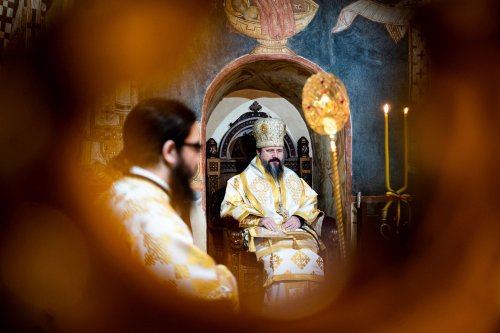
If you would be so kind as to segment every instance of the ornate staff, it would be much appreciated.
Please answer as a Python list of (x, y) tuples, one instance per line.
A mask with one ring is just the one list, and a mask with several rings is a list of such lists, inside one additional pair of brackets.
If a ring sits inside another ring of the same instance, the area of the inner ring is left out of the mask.
[(335, 205), (336, 211), (336, 219), (338, 231), (340, 247), (340, 254), (343, 261), (347, 260), (341, 199), (336, 146), (335, 142), (337, 132), (342, 130), (348, 119), (350, 111), (349, 106), (349, 100), (345, 86), (340, 79), (330, 73), (320, 72), (308, 78), (303, 89), (303, 97), (302, 106), (306, 120), (311, 128), (317, 133), (321, 135), (328, 135), (330, 139), (331, 160), (333, 173)]

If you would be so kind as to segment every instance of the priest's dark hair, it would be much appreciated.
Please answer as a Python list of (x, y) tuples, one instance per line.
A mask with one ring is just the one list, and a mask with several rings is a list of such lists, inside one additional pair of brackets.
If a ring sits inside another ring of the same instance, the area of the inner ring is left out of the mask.
[(161, 98), (152, 98), (141, 101), (131, 110), (126, 119), (123, 128), (123, 149), (119, 155), (115, 158), (112, 164), (116, 168), (126, 171), (131, 165), (144, 166), (150, 166), (156, 164), (159, 160), (164, 143), (169, 140), (173, 140), (177, 148), (181, 148), (192, 127), (196, 120), (196, 115), (192, 110), (182, 103), (178, 101)]

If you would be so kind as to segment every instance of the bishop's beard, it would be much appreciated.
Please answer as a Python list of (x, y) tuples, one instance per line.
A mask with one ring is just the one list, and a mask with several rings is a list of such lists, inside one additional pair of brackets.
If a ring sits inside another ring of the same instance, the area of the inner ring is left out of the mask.
[[(264, 163), (264, 167), (266, 171), (267, 172), (277, 181), (282, 177), (284, 170), (284, 168), (281, 160), (277, 158), (273, 158), (266, 163)], [(278, 162), (278, 164), (277, 165), (270, 163), (273, 162)]]

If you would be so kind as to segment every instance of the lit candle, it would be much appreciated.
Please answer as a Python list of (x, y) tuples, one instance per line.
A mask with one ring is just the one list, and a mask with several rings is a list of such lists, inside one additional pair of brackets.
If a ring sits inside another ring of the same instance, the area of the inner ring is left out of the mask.
[(383, 108), (384, 112), (385, 124), (385, 167), (386, 181), (386, 185), (387, 191), (392, 191), (391, 187), (390, 186), (390, 178), (389, 173), (390, 175), (389, 156), (389, 152), (388, 131), (388, 119), (389, 105), (385, 104)]
[(407, 118), (409, 110), (409, 108), (405, 106), (404, 111), (404, 183), (403, 188), (401, 188), (398, 192), (400, 193), (404, 191), (407, 187), (408, 183), (408, 139), (407, 122)]

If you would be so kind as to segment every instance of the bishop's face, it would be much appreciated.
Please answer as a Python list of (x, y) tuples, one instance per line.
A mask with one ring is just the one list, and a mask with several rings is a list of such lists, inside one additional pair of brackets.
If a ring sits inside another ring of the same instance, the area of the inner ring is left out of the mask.
[(260, 149), (260, 153), (257, 149), (257, 153), (264, 167), (275, 179), (279, 179), (283, 172), (283, 167), (284, 151), (283, 147), (265, 147)]
[(284, 151), (283, 147), (263, 147), (265, 148), (261, 148), (260, 153), (258, 150), (257, 153), (263, 165), (271, 164), (269, 165), (278, 165), (283, 162), (284, 155)]

